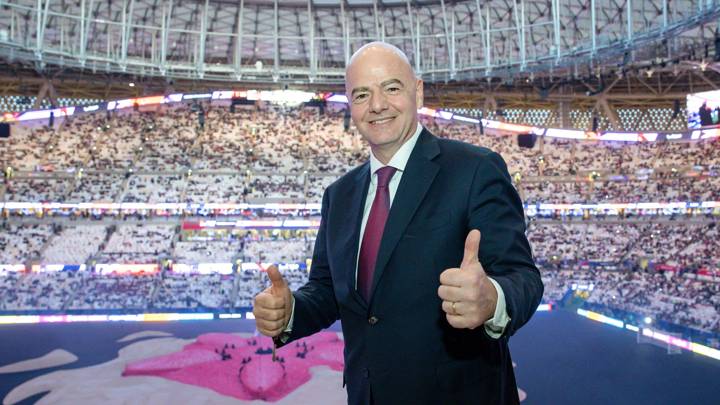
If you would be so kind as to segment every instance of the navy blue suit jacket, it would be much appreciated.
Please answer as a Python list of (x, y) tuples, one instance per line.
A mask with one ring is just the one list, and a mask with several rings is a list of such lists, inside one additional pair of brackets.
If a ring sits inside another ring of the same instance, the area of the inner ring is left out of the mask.
[[(340, 318), (345, 341), (345, 362), (344, 381), (347, 385), (349, 403), (354, 404), (386, 404), (507, 404), (519, 402), (507, 338), (530, 319), (541, 299), (543, 286), (526, 238), (523, 208), (501, 156), (487, 149), (460, 142), (437, 138), (424, 128), (409, 159), (393, 201), (379, 250), (370, 301), (366, 303), (354, 287), (360, 228), (370, 176), (368, 163), (355, 168), (327, 188), (322, 200), (322, 218), (315, 245), (309, 282), (294, 293), (295, 307), (293, 327), (288, 342), (320, 331)], [(481, 230), (479, 259), (486, 272), (503, 288), (510, 321), (501, 339), (490, 339), (482, 326), (473, 330), (452, 328), (447, 322), (438, 296), (439, 276), (446, 268), (459, 267), (463, 257), (465, 237), (472, 228)]]

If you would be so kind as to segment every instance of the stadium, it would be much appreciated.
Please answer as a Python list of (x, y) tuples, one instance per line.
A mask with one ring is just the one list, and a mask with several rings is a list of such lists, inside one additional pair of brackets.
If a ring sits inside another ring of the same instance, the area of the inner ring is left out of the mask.
[(167, 0), (0, 1), (0, 252), (0, 396), (5, 404), (235, 403), (346, 404), (341, 323), (279, 349), (257, 331), (252, 309), (255, 296), (271, 285), (265, 270), (275, 263), (293, 291), (307, 283), (321, 220), (324, 189), (370, 158), (370, 149), (350, 116), (344, 72), (354, 52), (370, 41), (384, 41), (402, 50), (425, 87), (419, 122), (435, 136), (484, 147), (501, 154), (524, 208), (527, 238), (544, 286), (542, 301), (531, 321), (509, 340), (522, 404), (711, 404), (720, 401), (717, 377), (720, 367), (720, 0), (485, 0), (481, 1), (319, 0)]

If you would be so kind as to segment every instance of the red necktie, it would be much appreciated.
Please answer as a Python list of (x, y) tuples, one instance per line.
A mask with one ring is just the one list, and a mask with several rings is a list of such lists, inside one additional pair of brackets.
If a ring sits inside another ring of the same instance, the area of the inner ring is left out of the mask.
[(358, 290), (366, 301), (369, 302), (370, 292), (372, 285), (374, 272), (379, 248), (390, 207), (389, 183), (396, 170), (394, 167), (386, 166), (377, 170), (377, 188), (373, 202), (364, 232), (359, 256), (358, 269)]

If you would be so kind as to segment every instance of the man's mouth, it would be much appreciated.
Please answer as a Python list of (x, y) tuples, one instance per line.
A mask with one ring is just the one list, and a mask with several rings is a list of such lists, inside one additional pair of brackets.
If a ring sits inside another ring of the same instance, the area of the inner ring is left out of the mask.
[(371, 126), (372, 125), (382, 125), (387, 123), (393, 120), (396, 117), (386, 117), (384, 118), (377, 119), (370, 121)]

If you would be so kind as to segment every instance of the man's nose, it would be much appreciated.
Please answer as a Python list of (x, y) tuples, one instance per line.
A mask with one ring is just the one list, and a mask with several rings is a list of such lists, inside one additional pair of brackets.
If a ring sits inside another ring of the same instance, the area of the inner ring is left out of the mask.
[(370, 103), (370, 108), (372, 112), (376, 113), (380, 113), (388, 108), (386, 96), (381, 92), (377, 92), (371, 96)]

